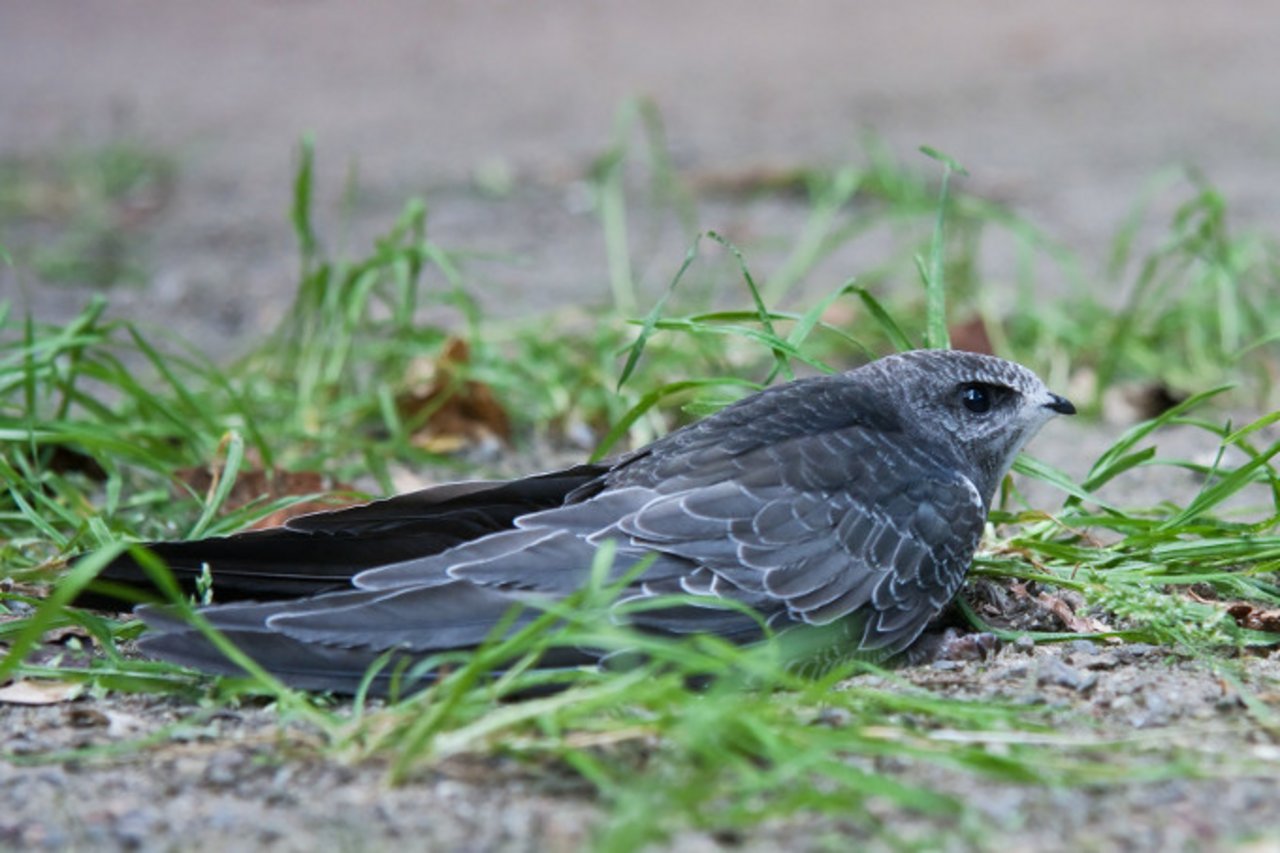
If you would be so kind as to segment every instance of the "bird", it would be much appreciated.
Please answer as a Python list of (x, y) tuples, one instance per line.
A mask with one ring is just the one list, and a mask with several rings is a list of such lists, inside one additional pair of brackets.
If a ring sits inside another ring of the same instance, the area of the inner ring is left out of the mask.
[[(448, 483), (348, 508), (295, 517), (280, 527), (207, 539), (147, 544), (187, 589), (207, 571), (215, 602), (198, 608), (204, 619), (264, 669), (289, 686), (310, 691), (354, 694), (375, 662), (418, 662), (446, 652), (475, 649), (500, 625), (514, 632), (589, 583), (600, 549), (611, 549), (606, 581), (622, 585), (613, 610), (632, 629), (672, 637), (712, 633), (739, 645), (793, 632), (826, 632), (818, 656), (891, 658), (909, 649), (958, 592), (978, 546), (996, 490), (1024, 446), (1050, 418), (1077, 412), (1028, 368), (991, 355), (938, 349), (901, 351), (844, 372), (803, 378), (769, 387), (619, 457), (511, 480)], [(138, 609), (149, 628), (138, 643), (146, 655), (216, 674), (243, 674), (196, 626), (154, 603)], [(107, 565), (103, 579), (144, 586), (144, 572), (129, 552)], [(548, 657), (548, 668), (599, 663), (605, 651), (573, 648)], [(375, 694), (393, 689), (388, 667), (369, 680)]]

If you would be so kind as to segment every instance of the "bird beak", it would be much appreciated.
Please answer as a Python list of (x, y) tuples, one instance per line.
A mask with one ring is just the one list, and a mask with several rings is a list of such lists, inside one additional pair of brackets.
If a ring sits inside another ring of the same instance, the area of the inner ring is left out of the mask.
[(1055, 394), (1050, 394), (1050, 401), (1043, 406), (1059, 414), (1068, 415), (1073, 415), (1077, 413), (1076, 407), (1066, 398)]

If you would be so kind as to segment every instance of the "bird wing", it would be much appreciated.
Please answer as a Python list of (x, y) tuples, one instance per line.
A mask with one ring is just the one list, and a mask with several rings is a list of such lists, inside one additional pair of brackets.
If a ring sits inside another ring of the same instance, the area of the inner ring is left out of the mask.
[[(396, 689), (403, 693), (426, 686), (437, 677), (440, 659), (431, 660), (436, 653), (475, 647), (491, 635), (495, 624), (514, 607), (512, 598), (458, 582), (386, 593), (359, 591), (329, 594), (290, 602), (237, 603), (202, 609), (203, 617), (258, 664), (292, 686), (308, 690), (355, 693), (373, 665), (381, 664), (368, 687), (374, 695), (386, 695)], [(246, 674), (199, 631), (165, 606), (148, 606), (137, 610), (150, 629), (137, 642), (143, 652), (208, 672), (229, 675)], [(572, 668), (599, 659), (599, 655), (567, 646), (544, 650), (538, 666), (548, 669)], [(540, 613), (534, 606), (513, 613), (512, 627), (521, 628)], [(307, 617), (317, 610), (331, 628), (318, 637), (314, 626), (308, 627)]]
[(973, 482), (917, 450), (899, 434), (851, 427), (760, 446), (721, 462), (733, 470), (708, 482), (703, 469), (688, 468), (660, 487), (662, 494), (619, 522), (632, 544), (691, 561), (703, 570), (686, 576), (682, 585), (688, 592), (781, 603), (792, 620), (820, 626), (862, 610), (865, 617), (859, 648), (897, 651), (909, 644), (957, 591), (979, 540), (985, 518), (984, 504)]
[[(570, 492), (588, 487), (609, 469), (593, 463), (511, 481), (450, 483), (357, 506), (295, 517), (281, 527), (192, 541), (150, 543), (147, 547), (164, 560), (189, 595), (207, 563), (212, 573), (214, 598), (221, 602), (286, 599), (348, 589), (352, 576), (365, 569), (441, 552), (460, 544), (511, 528), (519, 516), (561, 504)], [(106, 567), (99, 578), (146, 592), (154, 591), (147, 575), (127, 552)], [(107, 594), (85, 593), (75, 602), (81, 606), (119, 607), (119, 600)]]
[[(970, 480), (916, 449), (900, 434), (855, 426), (724, 453), (698, 448), (698, 460), (681, 465), (670, 457), (657, 459), (665, 478), (650, 485), (629, 485), (608, 489), (583, 501), (519, 517), (513, 529), (472, 541), (442, 553), (362, 572), (353, 579), (359, 589), (382, 593), (418, 589), (449, 579), (469, 582), (491, 593), (565, 595), (587, 584), (596, 550), (608, 539), (617, 545), (608, 581), (633, 573), (622, 603), (682, 592), (706, 600), (652, 611), (625, 606), (632, 624), (666, 633), (715, 632), (745, 639), (759, 635), (759, 623), (739, 611), (726, 610), (716, 602), (726, 598), (746, 604), (777, 624), (793, 622), (823, 625), (859, 612), (864, 624), (857, 641), (861, 648), (897, 651), (908, 645), (951, 598), (961, 582), (980, 537), (985, 517), (983, 501)], [(362, 599), (353, 619), (330, 619), (320, 601), (306, 612), (273, 623), (315, 641), (344, 642), (371, 622), (381, 622), (383, 631), (427, 631), (421, 609), (387, 609), (384, 598)]]

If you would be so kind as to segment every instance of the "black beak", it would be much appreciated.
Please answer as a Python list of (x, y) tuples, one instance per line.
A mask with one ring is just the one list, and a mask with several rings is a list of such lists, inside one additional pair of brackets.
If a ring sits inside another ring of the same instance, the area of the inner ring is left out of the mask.
[(1055, 394), (1051, 394), (1051, 402), (1046, 404), (1045, 407), (1060, 414), (1067, 415), (1073, 415), (1077, 413), (1076, 407), (1066, 398)]

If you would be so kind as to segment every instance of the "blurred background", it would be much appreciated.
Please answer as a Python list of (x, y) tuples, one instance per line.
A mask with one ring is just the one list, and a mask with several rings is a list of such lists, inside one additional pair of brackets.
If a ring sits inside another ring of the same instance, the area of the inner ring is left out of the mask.
[[(610, 2), (563, 4), (309, 0), (258, 0), (196, 4), (153, 0), (5, 0), (0, 15), (0, 238), (17, 263), (0, 267), (0, 297), (53, 323), (74, 316), (90, 295), (109, 289), (113, 313), (165, 323), (213, 354), (228, 354), (273, 328), (288, 309), (298, 275), (297, 241), (288, 217), (300, 138), (311, 134), (316, 152), (314, 215), (328, 251), (363, 253), (413, 196), (426, 200), (430, 240), (465, 255), (466, 288), (487, 311), (510, 314), (555, 306), (611, 302), (609, 256), (591, 180), (620, 139), (648, 139), (629, 150), (639, 158), (660, 150), (694, 196), (695, 215), (646, 232), (632, 219), (637, 308), (642, 313), (669, 282), (698, 228), (716, 229), (743, 245), (762, 279), (776, 270), (812, 215), (813, 199), (774, 190), (802, 171), (866, 163), (870, 149), (936, 179), (940, 169), (916, 151), (923, 144), (944, 151), (969, 169), (962, 190), (1000, 203), (1082, 259), (1086, 281), (1136, 200), (1170, 167), (1190, 163), (1229, 199), (1232, 220), (1272, 231), (1280, 220), (1280, 16), (1265, 2), (916, 2), (912, 3)], [(814, 272), (825, 292), (875, 260), (875, 244), (861, 255), (837, 253)], [(636, 120), (638, 99), (647, 99), (666, 136), (658, 145), (646, 137), (655, 125)], [(997, 249), (988, 254), (986, 277), (1001, 279), (1017, 260)]]

